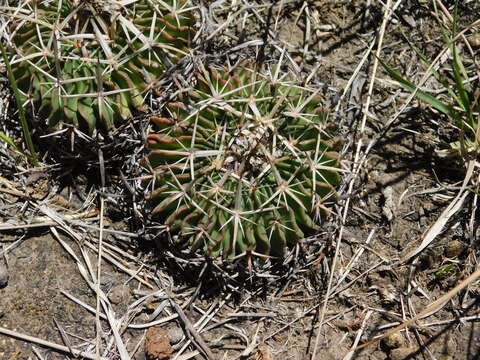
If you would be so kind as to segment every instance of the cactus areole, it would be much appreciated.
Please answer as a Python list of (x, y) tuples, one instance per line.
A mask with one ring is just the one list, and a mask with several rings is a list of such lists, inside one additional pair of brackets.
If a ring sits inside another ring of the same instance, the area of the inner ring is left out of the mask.
[(166, 70), (179, 61), (186, 53), (188, 44), (193, 32), (194, 19), (184, 0), (27, 0), (18, 8), (0, 8), (1, 12), (11, 21), (10, 28), (12, 51), (12, 67), (24, 100), (40, 118), (47, 119), (50, 127), (57, 127), (63, 123), (68, 123), (91, 133), (95, 128), (109, 130), (121, 121), (130, 117), (134, 109), (142, 111), (146, 110), (144, 99), (146, 95), (165, 74)]
[(151, 118), (157, 131), (148, 137), (149, 162), (154, 171), (154, 190), (150, 197), (158, 203), (154, 211), (178, 238), (187, 240), (193, 250), (201, 249), (209, 256), (221, 256), (228, 259), (254, 253), (281, 256), (301, 239), (318, 229), (321, 216), (329, 212), (327, 204), (336, 198), (334, 187), (338, 182), (338, 154), (332, 151), (336, 145), (331, 137), (332, 125), (328, 123), (327, 114), (320, 105), (320, 97), (310, 90), (290, 84), (290, 74), (284, 74), (276, 67), (261, 73), (240, 65), (229, 69), (202, 71), (196, 76), (197, 82), (195, 89), (184, 96), (181, 102), (171, 103), (166, 106), (164, 116)]

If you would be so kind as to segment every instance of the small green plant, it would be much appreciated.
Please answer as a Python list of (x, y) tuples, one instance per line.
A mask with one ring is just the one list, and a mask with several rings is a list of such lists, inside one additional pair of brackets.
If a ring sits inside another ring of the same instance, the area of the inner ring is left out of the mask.
[(474, 82), (468, 74), (461, 56), (457, 42), (462, 38), (458, 34), (455, 18), (450, 28), (445, 27), (444, 24), (440, 24), (443, 30), (443, 38), (447, 48), (446, 55), (449, 55), (450, 61), (450, 68), (440, 72), (421, 52), (418, 48), (410, 44), (415, 51), (420, 60), (426, 65), (433, 76), (443, 88), (446, 96), (440, 97), (419, 89), (410, 81), (384, 62), (381, 62), (386, 71), (403, 87), (409, 91), (415, 94), (416, 97), (427, 103), (433, 108), (449, 117), (453, 121), (453, 125), (457, 127), (459, 131), (459, 140), (451, 143), (451, 152), (460, 152), (465, 157), (468, 153), (476, 152), (480, 143), (479, 121), (480, 105), (479, 99), (480, 95), (480, 89), (478, 80)]
[(180, 97), (179, 101), (166, 104), (164, 117), (151, 117), (157, 132), (148, 136), (149, 162), (154, 174), (153, 191), (149, 197), (158, 203), (153, 212), (160, 217), (179, 238), (187, 239), (193, 250), (202, 249), (207, 255), (228, 258), (256, 253), (281, 256), (306, 235), (317, 229), (321, 216), (330, 213), (327, 203), (336, 199), (335, 185), (339, 182), (338, 153), (333, 151), (341, 144), (330, 136), (335, 129), (329, 121), (327, 111), (321, 107), (321, 96), (294, 83), (290, 74), (282, 72), (279, 65), (263, 72), (252, 69), (246, 63), (229, 68), (204, 70), (197, 72), (195, 89)]
[(22, 2), (18, 8), (0, 7), (5, 16), (14, 20), (10, 27), (10, 43), (13, 56), (11, 60), (13, 72), (21, 92), (21, 106), (30, 105), (35, 113), (48, 119), (48, 124), (52, 127), (67, 123), (91, 132), (96, 128), (109, 131), (118, 122), (131, 116), (134, 109), (142, 111), (146, 110), (144, 97), (165, 75), (165, 70), (179, 61), (188, 52), (187, 45), (193, 33), (194, 18), (185, 0), (135, 0), (124, 2), (100, 0), (30, 0)]

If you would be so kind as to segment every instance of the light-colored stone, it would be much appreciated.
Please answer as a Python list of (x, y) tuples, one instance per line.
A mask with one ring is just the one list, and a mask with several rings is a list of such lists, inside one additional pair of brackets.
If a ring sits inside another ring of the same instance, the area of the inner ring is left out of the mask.
[(170, 339), (170, 344), (174, 345), (180, 342), (183, 338), (183, 330), (178, 327), (173, 327), (175, 328), (170, 328), (168, 331), (169, 341)]
[(480, 33), (476, 33), (468, 37), (468, 41), (472, 47), (480, 47)]
[(9, 275), (8, 270), (6, 266), (2, 264), (0, 264), (0, 288), (3, 288), (7, 286), (9, 279)]

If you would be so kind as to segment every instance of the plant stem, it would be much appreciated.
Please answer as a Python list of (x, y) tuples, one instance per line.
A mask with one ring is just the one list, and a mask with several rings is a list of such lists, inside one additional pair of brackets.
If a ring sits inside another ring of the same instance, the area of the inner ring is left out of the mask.
[(4, 133), (0, 131), (0, 140), (2, 140), (9, 145), (15, 150), (20, 151), (14, 141), (5, 134)]
[(33, 166), (37, 166), (39, 165), (36, 151), (35, 150), (30, 133), (23, 106), (22, 107), (21, 97), (18, 89), (16, 80), (13, 74), (9, 60), (7, 56), (5, 48), (1, 40), (0, 43), (0, 47), (2, 54), (6, 67), (9, 80), (15, 95), (15, 97), (19, 113), (19, 116), (24, 137), (26, 144), (30, 154), (28, 157)]

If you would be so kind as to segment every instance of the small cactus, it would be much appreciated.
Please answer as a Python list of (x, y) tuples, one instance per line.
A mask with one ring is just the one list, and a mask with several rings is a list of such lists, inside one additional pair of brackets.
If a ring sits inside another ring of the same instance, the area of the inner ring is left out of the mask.
[(187, 0), (131, 0), (127, 1), (87, 0), (26, 0), (18, 9), (4, 8), (4, 16), (15, 20), (10, 25), (10, 42), (13, 47), (12, 67), (26, 104), (31, 105), (37, 114), (48, 119), (49, 126), (56, 127), (62, 123), (68, 123), (90, 132), (95, 128), (110, 130), (118, 122), (131, 116), (134, 109), (145, 111), (144, 96), (165, 75), (165, 70), (177, 62), (186, 54), (188, 43), (193, 34), (194, 17), (187, 7)]
[(154, 172), (154, 190), (149, 197), (158, 203), (153, 212), (158, 215), (174, 234), (189, 240), (193, 250), (202, 249), (206, 254), (231, 259), (241, 255), (256, 253), (281, 256), (307, 234), (317, 229), (321, 215), (330, 212), (325, 202), (335, 200), (336, 194), (334, 187), (339, 181), (338, 154), (332, 150), (340, 143), (331, 138), (332, 125), (328, 121), (328, 114), (320, 105), (320, 96), (305, 88), (294, 85), (289, 74), (281, 72), (279, 66), (271, 68), (263, 73), (250, 69), (245, 63), (228, 69), (202, 71), (196, 74), (196, 88), (181, 97), (181, 101), (167, 104), (162, 117), (151, 117), (157, 132), (148, 136), (149, 164)]

